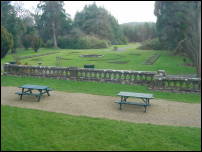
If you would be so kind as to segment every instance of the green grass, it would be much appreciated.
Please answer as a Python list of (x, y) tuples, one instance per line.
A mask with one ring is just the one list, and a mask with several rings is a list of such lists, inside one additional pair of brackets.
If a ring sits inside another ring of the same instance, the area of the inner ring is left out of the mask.
[(1, 106), (1, 150), (18, 150), (22, 151), (43, 150), (59, 151), (70, 150), (114, 150), (133, 151), (137, 150), (146, 151), (161, 151), (159, 150), (165, 151), (170, 150), (175, 151), (184, 150), (189, 151), (196, 150), (200, 150), (201, 136), (201, 129), (192, 127), (181, 127), (145, 124), (139, 124), (120, 121), (97, 118), (93, 118), (82, 116), (75, 116), (58, 113), (49, 112), (37, 110), (28, 109), (6, 106)]
[(166, 92), (154, 91), (148, 90), (146, 86), (131, 85), (121, 84), (106, 83), (96, 82), (75, 81), (65, 80), (61, 80), (45, 78), (22, 77), (11, 76), (2, 76), (1, 79), (1, 86), (20, 86), (26, 84), (31, 84), (46, 85), (54, 89), (55, 90), (61, 91), (76, 92), (86, 93), (98, 95), (112, 96), (116, 96), (120, 91), (139, 92), (148, 93), (153, 93), (155, 98), (164, 99), (182, 102), (193, 103), (200, 103), (201, 101), (201, 97), (199, 94), (189, 93), (190, 94), (184, 93), (176, 93)]
[[(42, 62), (42, 65), (47, 66), (56, 66), (56, 56), (60, 56), (68, 60), (61, 60), (60, 66), (68, 67), (69, 66), (73, 66), (82, 67), (86, 64), (94, 64), (96, 69), (108, 69), (127, 70), (131, 70), (150, 71), (165, 70), (169, 74), (195, 74), (196, 72), (195, 68), (186, 66), (183, 65), (183, 57), (179, 56), (174, 56), (168, 51), (141, 50), (136, 49), (140, 45), (136, 43), (132, 43), (128, 45), (116, 45), (120, 48), (125, 48), (125, 51), (113, 51), (113, 45), (110, 48), (102, 49), (53, 49), (41, 48), (38, 53), (36, 53), (30, 49), (29, 50), (19, 49), (17, 55), (22, 56), (32, 55), (39, 54), (44, 54), (48, 52), (60, 52), (58, 53), (45, 56), (23, 59), (20, 62), (23, 64), (27, 63), (30, 65), (38, 65), (38, 62)], [(143, 63), (151, 56), (156, 53), (160, 54), (160, 58), (152, 65), (144, 65)], [(97, 58), (87, 57), (89, 58), (79, 56), (85, 54), (100, 54), (105, 56)], [(7, 55), (4, 59), (1, 60), (1, 64), (8, 62), (13, 60), (11, 55)], [(120, 62), (127, 64), (116, 64)], [(71, 53), (73, 52), (79, 52), (77, 53)], [(191, 61), (186, 61), (189, 62)]]

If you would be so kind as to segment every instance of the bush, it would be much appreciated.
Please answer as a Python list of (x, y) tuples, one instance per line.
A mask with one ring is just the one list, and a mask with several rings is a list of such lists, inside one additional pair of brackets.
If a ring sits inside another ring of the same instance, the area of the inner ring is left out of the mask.
[(52, 40), (48, 40), (44, 45), (44, 47), (51, 48), (53, 47), (53, 41)]
[(20, 62), (20, 56), (17, 54), (12, 54), (13, 59), (16, 63)]
[(5, 57), (8, 52), (13, 46), (13, 39), (12, 34), (11, 34), (6, 30), (7, 29), (2, 26), (1, 27), (1, 58)]
[(39, 37), (33, 36), (32, 38), (31, 45), (35, 52), (37, 52), (41, 45), (41, 39)]
[(60, 48), (77, 49), (92, 49), (105, 48), (109, 47), (109, 43), (110, 44), (107, 40), (102, 40), (94, 36), (93, 36), (85, 35), (87, 36), (77, 37), (68, 37), (70, 36), (60, 37), (58, 39), (58, 45)]
[(116, 46), (114, 46), (113, 49), (115, 51), (117, 51), (118, 47)]
[(32, 35), (28, 34), (27, 34), (23, 36), (22, 39), (22, 43), (25, 49), (27, 49), (31, 47)]
[(158, 38), (154, 38), (156, 39), (152, 39), (144, 41), (140, 47), (137, 49), (150, 50), (161, 50), (162, 48), (162, 46)]

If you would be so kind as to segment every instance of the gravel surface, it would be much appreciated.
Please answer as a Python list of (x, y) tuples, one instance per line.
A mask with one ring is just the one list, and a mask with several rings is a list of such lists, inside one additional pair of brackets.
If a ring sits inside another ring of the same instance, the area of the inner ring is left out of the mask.
[[(1, 104), (19, 107), (37, 109), (54, 112), (63, 113), (80, 116), (78, 115), (93, 117), (105, 118), (117, 120), (122, 120), (131, 122), (142, 123), (147, 123), (165, 125), (184, 126), (188, 126), (197, 127), (201, 128), (201, 104), (194, 104), (179, 102), (162, 100), (158, 99), (154, 99), (150, 100), (151, 106), (148, 107), (146, 113), (144, 113), (144, 107), (137, 106), (133, 105), (122, 105), (122, 110), (119, 110), (119, 104), (113, 102), (120, 99), (117, 95), (117, 97), (95, 95), (80, 93), (71, 93), (59, 91), (54, 91), (50, 92), (51, 96), (44, 95), (38, 103), (36, 97), (30, 96), (23, 96), (23, 100), (20, 100), (19, 96), (15, 94), (16, 91), (20, 91), (20, 89), (16, 87), (1, 87)], [(141, 101), (142, 100), (132, 98), (132, 100), (129, 97), (128, 101)]]

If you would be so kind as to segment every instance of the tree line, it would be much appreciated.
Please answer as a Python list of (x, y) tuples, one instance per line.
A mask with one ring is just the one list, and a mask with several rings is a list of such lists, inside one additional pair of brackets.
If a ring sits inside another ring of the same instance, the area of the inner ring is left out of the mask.
[(141, 42), (152, 39), (156, 38), (157, 34), (156, 36), (156, 24), (153, 22), (130, 22), (132, 23), (127, 23), (121, 24), (121, 26), (123, 30), (124, 34), (127, 38), (129, 42)]
[[(32, 47), (36, 52), (40, 46), (46, 47), (63, 48), (103, 48), (107, 47), (112, 44), (127, 44), (127, 39), (124, 34), (118, 22), (107, 10), (102, 7), (99, 7), (94, 3), (90, 5), (86, 5), (82, 11), (76, 13), (74, 20), (71, 19), (69, 14), (65, 12), (64, 7), (64, 1), (41, 1), (37, 6), (37, 10), (34, 14), (28, 11), (11, 4), (11, 1), (1, 1), (1, 30), (12, 35), (13, 45), (12, 43), (8, 46), (12, 49), (12, 53), (15, 53), (17, 47), (25, 47), (26, 49)], [(2, 56), (6, 55), (2, 52)]]

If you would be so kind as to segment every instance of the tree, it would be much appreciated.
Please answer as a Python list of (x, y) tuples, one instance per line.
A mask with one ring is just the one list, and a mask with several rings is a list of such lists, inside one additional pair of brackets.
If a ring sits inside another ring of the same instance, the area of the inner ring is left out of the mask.
[(37, 26), (39, 29), (41, 35), (46, 41), (50, 39), (54, 40), (53, 41), (54, 47), (57, 48), (57, 37), (62, 33), (64, 33), (64, 30), (63, 32), (61, 31), (66, 29), (64, 28), (68, 28), (70, 22), (69, 15), (65, 13), (65, 9), (64, 11), (63, 6), (64, 5), (63, 1), (43, 1), (39, 3), (38, 8), (43, 11), (41, 15), (37, 14), (35, 17), (37, 22)]
[(11, 33), (13, 37), (13, 44), (12, 53), (15, 53), (16, 49), (16, 48), (20, 46), (20, 39), (23, 29), (22, 23), (20, 18), (18, 16), (17, 18), (17, 13), (18, 9), (17, 11), (11, 4), (11, 1), (1, 1), (1, 25), (5, 27), (7, 30), (7, 31)]
[(198, 74), (200, 78), (201, 76), (201, 1), (198, 5), (198, 13), (199, 13), (198, 17), (198, 21), (199, 33), (198, 32), (199, 36), (199, 53), (198, 68)]
[(92, 35), (102, 39), (110, 40), (113, 44), (118, 44), (123, 43), (124, 37), (123, 32), (120, 27), (117, 20), (111, 15), (105, 9), (101, 7), (98, 7), (95, 3), (91, 5), (86, 5), (82, 11), (76, 13), (74, 21), (74, 26), (81, 29), (84, 33), (88, 35)]
[(33, 14), (28, 11), (25, 12), (27, 12), (26, 15), (24, 15), (20, 14), (24, 17), (22, 17), (22, 22), (24, 30), (22, 35), (21, 37), (22, 45), (26, 48), (24, 49), (29, 49), (27, 48), (31, 47), (31, 43), (32, 39), (33, 36), (38, 35), (34, 22), (34, 19)]
[(1, 28), (1, 58), (5, 57), (8, 52), (13, 46), (13, 40), (12, 36), (6, 29), (6, 27), (5, 29), (2, 25)]
[(41, 39), (39, 37), (33, 36), (32, 35), (31, 43), (31, 47), (35, 50), (33, 51), (37, 52), (41, 45)]
[(163, 49), (174, 50), (176, 50), (175, 49), (177, 45), (180, 40), (184, 39), (184, 35), (185, 31), (188, 26), (186, 16), (189, 10), (189, 2), (181, 1), (156, 1), (155, 4), (155, 8), (154, 13), (157, 17), (156, 27), (157, 29), (157, 33), (160, 41), (164, 47)]
[(122, 28), (125, 36), (127, 37), (130, 42), (142, 42), (146, 40), (152, 39), (156, 37), (156, 24), (152, 22), (132, 22), (130, 23), (125, 23), (121, 25)]
[(31, 47), (32, 35), (28, 34), (26, 34), (22, 36), (22, 43), (24, 47), (26, 50), (30, 47)]
[(193, 65), (197, 68), (196, 69), (198, 76), (201, 76), (201, 2), (199, 1), (195, 1), (191, 3), (189, 3), (190, 11), (188, 14), (186, 14), (187, 21), (188, 27), (186, 30), (185, 34), (185, 38), (182, 40), (181, 47), (192, 61)]
[(157, 28), (158, 36), (160, 41), (166, 49), (173, 50), (174, 50), (176, 54), (184, 54), (188, 56), (191, 60), (193, 64), (196, 68), (197, 72), (200, 76), (200, 69), (201, 61), (200, 54), (201, 50), (200, 46), (201, 42), (201, 2), (199, 1), (177, 1), (173, 2), (163, 1), (157, 1), (155, 4), (155, 9), (154, 13), (157, 17)]

